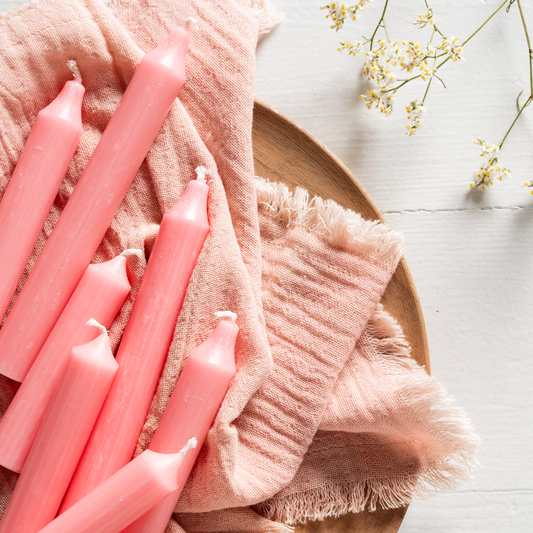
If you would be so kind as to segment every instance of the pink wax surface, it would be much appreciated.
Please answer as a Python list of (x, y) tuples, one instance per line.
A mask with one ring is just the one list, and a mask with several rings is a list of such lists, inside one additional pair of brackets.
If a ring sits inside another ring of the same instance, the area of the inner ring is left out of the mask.
[(191, 352), (181, 373), (169, 403), (148, 449), (162, 453), (174, 453), (182, 449), (193, 436), (197, 438), (197, 447), (187, 453), (178, 474), (178, 489), (171, 494), (125, 529), (123, 533), (164, 533), (183, 488), (223, 400), (235, 371), (234, 350), (238, 327), (232, 320), (222, 320), (207, 340)]
[[(0, 204), (0, 295), (0, 320), (4, 316), (55, 198), (82, 135), (81, 106), (85, 90), (80, 79), (77, 78), (66, 83), (58, 96), (46, 107), (39, 112)], [(0, 356), (0, 372), (10, 377), (11, 370), (10, 359)]]
[(97, 146), (4, 325), (0, 332), (0, 372), (17, 381), (22, 381), (40, 350), (94, 254), (134, 178), (185, 80), (185, 57), (190, 38), (189, 32), (179, 28), (174, 30), (162, 44), (143, 58)]
[(0, 464), (15, 472), (21, 472), (42, 420), (54, 393), (58, 386), (72, 348), (77, 345), (85, 344), (96, 338), (99, 333), (97, 329), (86, 324), (91, 317), (95, 319), (106, 328), (110, 326), (131, 288), (126, 273), (126, 257), (118, 256), (108, 262), (89, 265), (55, 326), (0, 422)]
[(42, 530), (42, 533), (117, 533), (177, 488), (176, 479), (183, 459), (181, 454), (160, 454), (147, 449), (66, 512), (62, 514)]
[(144, 423), (164, 365), (192, 272), (209, 230), (207, 211), (208, 186), (202, 178), (190, 183), (180, 201), (164, 215), (159, 232), (116, 358), (120, 367), (73, 479), (61, 508), (62, 513), (130, 461)]
[(73, 348), (59, 387), (51, 402), (5, 512), (0, 523), (0, 533), (35, 533), (51, 522), (56, 515), (73, 473), (105, 398), (118, 367), (111, 351), (107, 334), (101, 335), (87, 344)]

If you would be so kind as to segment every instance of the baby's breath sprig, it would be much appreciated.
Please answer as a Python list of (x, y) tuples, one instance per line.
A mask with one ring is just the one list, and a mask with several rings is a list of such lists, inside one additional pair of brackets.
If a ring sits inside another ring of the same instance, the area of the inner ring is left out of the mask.
[[(517, 104), (518, 110), (517, 114), (502, 140), (498, 145), (493, 145), (486, 143), (478, 137), (475, 143), (480, 145), (482, 150), (481, 157), (486, 157), (484, 164), (480, 167), (480, 171), (476, 175), (474, 182), (470, 184), (470, 189), (477, 188), (483, 191), (487, 190), (488, 186), (494, 184), (495, 179), (501, 181), (513, 172), (507, 168), (500, 168), (498, 165), (498, 155), (501, 150), (511, 131), (525, 108), (528, 107), (533, 100), (533, 51), (529, 34), (526, 22), (521, 5), (521, 0), (508, 0), (507, 12), (515, 1), (518, 7), (527, 43), (529, 56), (530, 90), (530, 94), (522, 106), (519, 101), (522, 91), (520, 92), (517, 99)], [(533, 181), (524, 183), (524, 187), (533, 188)]]
[(480, 166), (480, 170), (476, 175), (474, 183), (470, 183), (470, 188), (477, 187), (484, 191), (488, 189), (488, 187), (494, 185), (494, 180), (502, 181), (513, 172), (509, 169), (500, 167), (498, 164), (498, 157), (500, 150), (500, 146), (489, 143), (478, 137), (474, 144), (481, 146), (481, 152), (480, 157), (484, 158), (482, 166)]
[(351, 6), (346, 6), (345, 4), (333, 3), (322, 7), (319, 9), (327, 9), (328, 13), (324, 18), (330, 18), (333, 23), (330, 27), (338, 31), (342, 29), (347, 18), (355, 21), (360, 12), (364, 10), (364, 5), (372, 0), (361, 0), (359, 3)]
[(434, 26), (435, 23), (432, 9), (428, 7), (426, 13), (420, 14), (418, 15), (418, 19), (413, 22), (414, 25), (419, 28), (423, 28), (424, 27), (428, 24)]
[[(448, 61), (464, 60), (463, 51), (465, 45), (499, 12), (505, 7), (508, 13), (513, 3), (517, 4), (527, 41), (530, 65), (530, 95), (522, 106), (518, 103), (518, 113), (502, 140), (497, 146), (479, 139), (475, 142), (481, 146), (483, 163), (470, 187), (485, 190), (496, 181), (501, 181), (512, 173), (508, 168), (501, 167), (498, 163), (498, 155), (506, 139), (523, 111), (533, 100), (533, 52), (520, 0), (504, 0), (474, 32), (463, 41), (442, 31), (439, 27), (432, 7), (424, 0), (426, 11), (420, 14), (413, 23), (416, 29), (431, 28), (431, 35), (427, 43), (423, 44), (416, 40), (403, 40), (401, 48), (397, 41), (391, 42), (385, 19), (389, 0), (385, 0), (381, 16), (370, 38), (365, 38), (361, 41), (348, 40), (340, 42), (339, 50), (354, 56), (364, 53), (363, 75), (376, 86), (360, 96), (369, 110), (375, 108), (385, 115), (391, 114), (394, 109), (394, 102), (397, 91), (407, 84), (419, 79), (425, 82), (425, 90), (420, 103), (416, 98), (406, 106), (407, 116), (407, 135), (412, 136), (424, 125), (423, 116), (428, 112), (425, 103), (434, 78), (447, 88), (438, 72)], [(326, 18), (330, 17), (334, 24), (331, 27), (338, 31), (342, 29), (347, 18), (354, 20), (370, 0), (362, 0), (357, 4), (347, 6), (343, 4), (330, 4), (320, 8), (329, 10)], [(379, 30), (384, 31), (385, 39), (377, 40)], [(528, 181), (525, 186), (533, 189), (533, 181)], [(405, 72), (411, 77), (401, 78), (401, 72)], [(439, 43), (432, 44), (436, 36), (440, 39)]]
[(423, 116), (426, 112), (424, 105), (414, 100), (406, 107), (408, 123), (407, 121), (407, 130), (406, 134), (410, 136), (414, 135), (419, 128), (423, 127)]
[[(433, 10), (426, 2), (426, 12), (420, 15), (414, 24), (417, 28), (431, 27), (432, 31), (429, 41), (423, 45), (419, 41), (407, 40), (402, 42), (401, 49), (397, 41), (391, 42), (385, 19), (389, 0), (385, 0), (381, 16), (370, 38), (366, 38), (362, 41), (349, 40), (341, 41), (338, 49), (354, 56), (364, 53), (363, 75), (376, 86), (360, 97), (369, 109), (376, 108), (387, 115), (393, 111), (395, 93), (406, 84), (416, 79), (428, 82), (422, 101), (416, 104), (408, 118), (407, 135), (413, 135), (423, 126), (422, 115), (426, 110), (424, 104), (434, 76), (445, 85), (441, 78), (435, 73), (450, 58), (460, 58), (461, 49), (456, 38), (447, 39), (436, 24)], [(355, 19), (355, 13), (363, 8), (364, 2), (355, 5), (335, 4), (326, 5), (321, 9), (328, 9), (328, 16), (335, 22), (333, 27), (337, 30), (342, 28), (349, 14)], [(431, 45), (436, 32), (442, 37), (442, 43), (436, 47)], [(382, 29), (386, 39), (377, 40), (377, 34)], [(402, 79), (397, 76), (402, 71), (412, 76)], [(438, 57), (447, 57), (437, 66)]]

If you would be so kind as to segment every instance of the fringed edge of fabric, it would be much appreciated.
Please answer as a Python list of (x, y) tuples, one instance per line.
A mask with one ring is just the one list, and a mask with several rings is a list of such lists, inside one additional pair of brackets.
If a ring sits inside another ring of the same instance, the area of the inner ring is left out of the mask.
[(0, 25), (8, 21), (13, 17), (21, 15), (25, 12), (36, 7), (37, 5), (42, 3), (47, 0), (28, 0), (26, 3), (19, 6), (14, 7), (6, 12), (0, 12)]
[(379, 479), (367, 480), (360, 482), (345, 482), (332, 485), (326, 485), (310, 490), (287, 495), (282, 498), (275, 497), (257, 504), (252, 507), (262, 515), (271, 520), (291, 525), (303, 522), (307, 520), (317, 521), (330, 517), (337, 517), (351, 512), (356, 513), (366, 510), (374, 511), (379, 503), (384, 508), (399, 508), (410, 502), (410, 496), (417, 481), (416, 476), (384, 481)]
[(397, 393), (416, 418), (420, 428), (425, 429), (442, 447), (446, 452), (439, 462), (424, 466), (413, 493), (412, 498), (423, 499), (433, 496), (435, 492), (452, 490), (461, 482), (470, 481), (474, 469), (480, 466), (475, 456), (479, 447), (480, 441), (466, 412), (460, 407), (452, 405), (455, 401), (435, 377), (431, 376), (410, 357), (410, 347), (398, 322), (379, 304), (370, 319), (366, 330), (370, 336), (370, 341), (382, 358), (383, 371), (397, 387)]
[(332, 200), (325, 200), (316, 196), (310, 199), (309, 191), (299, 187), (292, 194), (286, 185), (256, 177), (256, 186), (258, 206), (258, 210), (269, 214), (274, 218), (290, 224), (299, 224), (306, 227), (312, 232), (322, 236), (335, 246), (350, 251), (363, 253), (391, 267), (395, 267), (401, 256), (403, 245), (403, 236), (392, 230), (387, 224), (377, 221), (367, 221), (358, 214), (337, 204)]
[(259, 29), (259, 38), (261, 38), (268, 33), (283, 20), (284, 16), (282, 12), (277, 7), (272, 5), (266, 0), (251, 0), (251, 6), (258, 11)]
[(383, 361), (383, 372), (397, 384), (399, 395), (416, 417), (420, 428), (424, 429), (440, 442), (446, 454), (439, 462), (424, 466), (418, 475), (383, 479), (370, 479), (327, 485), (301, 492), (274, 497), (253, 506), (258, 512), (269, 519), (289, 524), (340, 516), (349, 512), (375, 511), (378, 505), (385, 509), (403, 507), (415, 499), (426, 499), (441, 491), (453, 490), (460, 483), (471, 479), (472, 470), (480, 465), (475, 458), (480, 439), (475, 435), (469, 419), (461, 408), (449, 406), (454, 401), (435, 378), (427, 374), (410, 356), (410, 349), (400, 325), (379, 304), (372, 316), (365, 331), (369, 333), (371, 341)]

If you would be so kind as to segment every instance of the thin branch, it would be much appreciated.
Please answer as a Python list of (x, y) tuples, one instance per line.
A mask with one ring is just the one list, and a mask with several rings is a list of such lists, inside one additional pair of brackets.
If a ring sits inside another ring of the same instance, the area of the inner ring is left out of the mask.
[(388, 5), (389, 0), (386, 0), (385, 2), (383, 11), (380, 19), (370, 39), (370, 48), (372, 51), (373, 45), (373, 41), (376, 35), (378, 30), (381, 26), (381, 24), (384, 20), (385, 15)]
[(509, 2), (509, 0), (505, 0), (485, 21), (479, 28), (475, 30), (473, 34), (472, 34), (462, 43), (462, 47), (463, 46), (477, 34), (494, 16)]

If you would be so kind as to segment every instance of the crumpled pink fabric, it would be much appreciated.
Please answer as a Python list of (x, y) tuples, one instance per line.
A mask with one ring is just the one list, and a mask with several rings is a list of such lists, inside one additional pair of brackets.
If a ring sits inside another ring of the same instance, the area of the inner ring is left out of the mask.
[[(440, 489), (449, 489), (469, 477), (477, 442), (462, 411), (451, 406), (440, 385), (413, 362), (399, 326), (378, 304), (401, 256), (402, 238), (383, 224), (369, 222), (331, 202), (309, 198), (304, 190), (290, 192), (286, 187), (254, 178), (251, 137), (255, 59), (257, 38), (275, 22), (272, 12), (261, 0), (116, 0), (109, 9), (98, 0), (41, 0), (0, 17), (0, 195), (4, 191), (38, 111), (53, 99), (70, 74), (65, 65), (68, 58), (77, 60), (86, 90), (83, 106), (84, 134), (19, 287), (23, 284), (144, 53), (156, 47), (172, 29), (191, 15), (198, 19), (187, 62), (188, 79), (95, 256), (95, 263), (109, 259), (126, 248), (143, 248), (148, 258), (163, 214), (178, 200), (199, 164), (211, 169), (209, 207), (211, 231), (190, 283), (166, 365), (135, 453), (147, 448), (190, 350), (202, 342), (216, 324), (215, 310), (235, 310), (241, 328), (236, 351), (237, 373), (168, 527), (168, 532), (289, 531), (287, 524), (381, 506), (396, 507)], [(112, 339), (116, 348), (132, 305), (146, 261), (131, 262), (129, 271), (134, 290), (112, 326)], [(0, 468), (0, 506), (4, 508), (18, 476)], [(18, 386), (1, 377), (0, 410), (4, 411)]]

